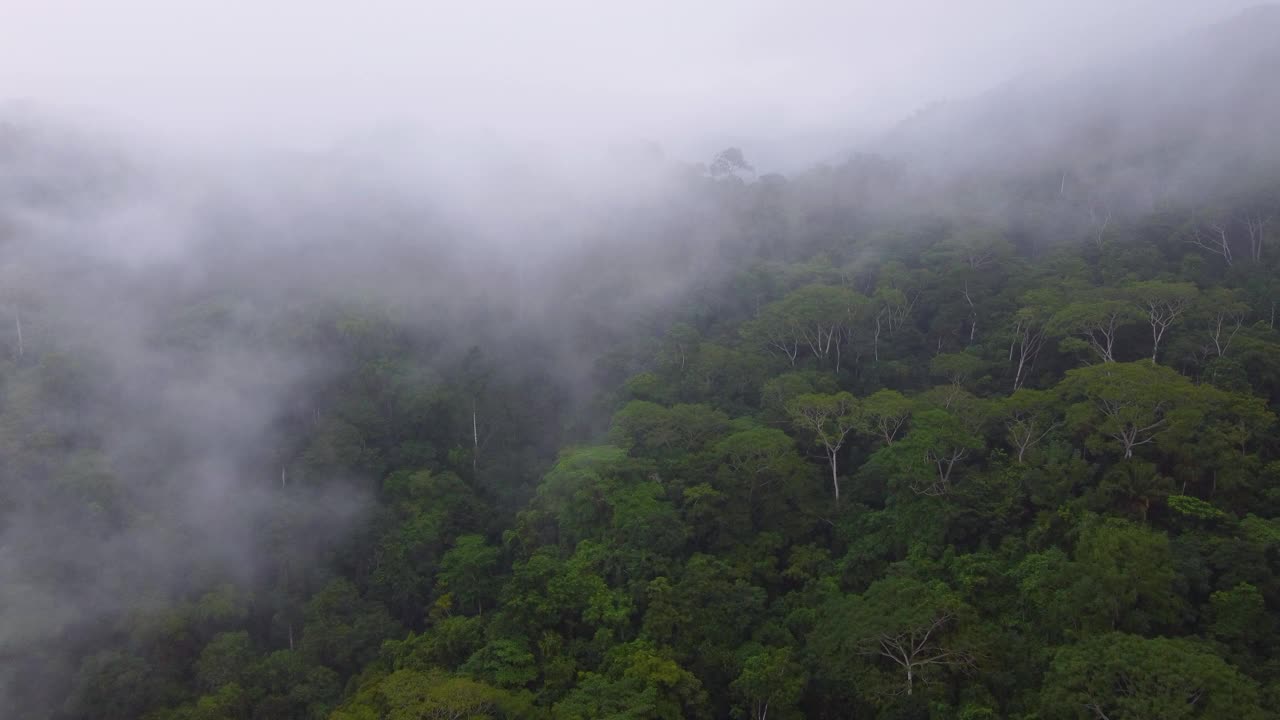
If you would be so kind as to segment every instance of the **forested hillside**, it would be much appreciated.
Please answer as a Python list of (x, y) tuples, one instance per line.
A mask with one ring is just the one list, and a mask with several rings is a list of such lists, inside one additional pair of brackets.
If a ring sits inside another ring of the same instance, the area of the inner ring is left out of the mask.
[[(443, 200), (429, 207), (378, 182), (370, 166), (344, 157), (282, 158), (251, 193), (195, 183), (185, 187), (130, 155), (14, 121), (0, 133), (0, 715), (55, 720), (274, 720), (812, 718), (1090, 720), (1274, 717), (1280, 702), (1280, 354), (1280, 169), (1262, 147), (1247, 166), (1230, 164), (1257, 136), (1114, 135), (1102, 166), (1068, 132), (1046, 153), (984, 168), (872, 151), (788, 177), (755, 173), (736, 148), (700, 167), (629, 157), (633, 186), (570, 223), (519, 179), (480, 233)], [(128, 256), (102, 248), (142, 238), (149, 249)], [(551, 239), (533, 251), (495, 236)], [(1273, 67), (1249, 53), (1238, 74)], [(1280, 109), (1259, 101), (1250, 128)], [(1238, 25), (1254, 38), (1265, 14)]]

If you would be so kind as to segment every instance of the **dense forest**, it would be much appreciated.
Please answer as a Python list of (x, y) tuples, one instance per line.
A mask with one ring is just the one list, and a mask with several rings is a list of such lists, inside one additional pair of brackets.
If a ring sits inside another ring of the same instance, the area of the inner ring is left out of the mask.
[[(78, 233), (130, 238), (156, 221), (133, 200), (166, 185), (123, 154), (93, 152), (19, 122), (0, 126), (0, 250), (4, 251), (0, 377), (0, 697), (5, 717), (100, 720), (360, 720), (426, 718), (668, 719), (689, 718), (1151, 719), (1272, 717), (1280, 703), (1280, 349), (1280, 169), (1268, 152), (1208, 154), (1233, 134), (1133, 139), (1090, 120), (1088, 143), (1065, 134), (1028, 162), (981, 165), (866, 153), (790, 176), (755, 173), (741, 150), (728, 149), (703, 166), (626, 155), (631, 172), (662, 182), (569, 228), (539, 208), (521, 219), (571, 241), (538, 257), (501, 252), (439, 209), (399, 201), (349, 163), (332, 183), (287, 162), (272, 196), (294, 210), (268, 213), (231, 192), (181, 193), (205, 232), (178, 254), (129, 258), (84, 252)], [(1255, 115), (1277, 118), (1276, 91), (1242, 88)], [(948, 124), (943, 108), (903, 128)]]

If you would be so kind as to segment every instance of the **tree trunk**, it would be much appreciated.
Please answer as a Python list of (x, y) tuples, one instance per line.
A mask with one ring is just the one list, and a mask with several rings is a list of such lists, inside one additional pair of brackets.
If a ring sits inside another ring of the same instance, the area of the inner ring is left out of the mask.
[(840, 491), (837, 472), (837, 462), (836, 451), (828, 449), (828, 453), (830, 462), (835, 499), (838, 505), (840, 498)]
[[(881, 331), (881, 322), (880, 315), (877, 315), (875, 322), (875, 331), (873, 335), (873, 354), (874, 360), (878, 363), (879, 359), (878, 348), (878, 344)], [(1274, 302), (1273, 304), (1273, 318), (1274, 316)]]
[(477, 418), (476, 401), (473, 397), (472, 407), (473, 441), (473, 451), (471, 460), (472, 470), (472, 477), (474, 481), (476, 473), (478, 450), (479, 445), (478, 440), (478, 429)]

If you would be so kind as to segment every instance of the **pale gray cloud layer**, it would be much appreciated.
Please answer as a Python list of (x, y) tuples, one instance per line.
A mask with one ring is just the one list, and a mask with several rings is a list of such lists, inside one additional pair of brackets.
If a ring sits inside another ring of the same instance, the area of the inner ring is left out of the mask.
[(1254, 3), (1244, 0), (905, 0), (890, 2), (810, 0), (651, 0), (644, 2), (473, 0), (467, 2), (292, 0), (249, 2), (201, 0), (3, 0), (0, 4), (0, 97), (100, 114), (146, 132), (180, 138), (253, 140), (279, 146), (320, 146), (347, 135), (396, 128), (423, 134), (490, 131), (504, 136), (564, 141), (647, 138), (677, 150), (728, 137), (786, 137), (850, 132), (884, 126), (929, 101), (972, 93), (1014, 75), (1048, 66), (1066, 66), (1170, 36)]

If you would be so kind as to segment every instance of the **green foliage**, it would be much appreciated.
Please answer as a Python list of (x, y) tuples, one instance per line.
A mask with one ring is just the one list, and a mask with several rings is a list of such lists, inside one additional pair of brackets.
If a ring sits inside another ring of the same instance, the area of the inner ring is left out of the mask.
[(950, 494), (962, 471), (963, 465), (972, 455), (984, 447), (981, 438), (960, 416), (942, 409), (930, 409), (917, 412), (912, 416), (912, 428), (903, 440), (880, 452), (897, 478), (901, 479), (910, 493), (925, 496), (944, 496)]
[(1125, 300), (1096, 300), (1071, 303), (1058, 311), (1049, 322), (1048, 329), (1053, 334), (1065, 337), (1062, 344), (1064, 350), (1078, 350), (1090, 352), (1099, 360), (1106, 362), (1116, 362), (1116, 343), (1118, 334), (1126, 327), (1142, 319), (1140, 311)]
[(1075, 555), (1078, 590), (1076, 595), (1083, 605), (1077, 610), (1085, 628), (1143, 631), (1162, 626), (1168, 627), (1175, 621), (1179, 608), (1178, 598), (1172, 591), (1175, 576), (1168, 540), (1165, 535), (1132, 523), (1116, 519), (1101, 521), (1089, 519), (1082, 528)]
[(464, 608), (474, 608), (480, 613), (485, 603), (495, 595), (498, 587), (498, 575), (499, 552), (498, 548), (487, 545), (484, 538), (478, 535), (463, 535), (458, 537), (453, 548), (443, 555), (437, 575), (437, 583), (442, 593), (449, 593)]
[(794, 709), (802, 694), (807, 680), (804, 668), (793, 659), (791, 648), (764, 648), (751, 654), (743, 661), (741, 674), (732, 682), (731, 689), (741, 704), (736, 709), (736, 716), (758, 720), (765, 720), (768, 716), (781, 717), (794, 716)]
[(399, 670), (362, 687), (351, 701), (333, 713), (330, 720), (444, 720), (455, 718), (495, 719), (522, 717), (526, 706), (518, 697), (464, 677), (453, 677), (439, 673), (426, 673), (410, 670)]
[(887, 445), (892, 445), (906, 430), (906, 426), (913, 409), (913, 403), (899, 392), (887, 389), (880, 389), (862, 401), (858, 421), (859, 429), (866, 434), (872, 435)]
[(255, 657), (248, 632), (239, 631), (219, 634), (203, 649), (195, 665), (198, 686), (205, 691), (215, 691), (225, 686), (235, 684), (244, 685)]
[(339, 671), (351, 672), (366, 664), (374, 658), (383, 640), (399, 634), (400, 628), (382, 606), (362, 598), (357, 588), (347, 580), (334, 580), (310, 600), (305, 610), (305, 628), (299, 646), (300, 651), (314, 662)]
[(810, 642), (821, 659), (821, 666), (830, 679), (853, 678), (866, 700), (879, 704), (901, 693), (912, 694), (952, 668), (970, 667), (976, 661), (962, 630), (970, 611), (950, 588), (938, 581), (924, 582), (903, 576), (890, 576), (874, 583), (861, 595), (839, 595), (826, 602)]
[(987, 365), (980, 357), (968, 352), (961, 353), (946, 353), (935, 356), (931, 361), (930, 366), (931, 373), (935, 376), (943, 378), (957, 387), (966, 385), (977, 378)]
[(503, 688), (518, 688), (532, 682), (538, 675), (534, 657), (527, 644), (520, 638), (500, 638), (491, 640), (473, 654), (461, 667), (464, 672), (483, 679)]
[(134, 655), (111, 651), (103, 651), (87, 658), (81, 667), (72, 694), (67, 700), (67, 713), (73, 717), (95, 717), (107, 720), (127, 720), (141, 716), (145, 708), (164, 700), (162, 687), (158, 687), (156, 675), (152, 667), (144, 659)]
[(1173, 512), (1185, 517), (1201, 520), (1220, 520), (1226, 518), (1226, 514), (1209, 503), (1192, 496), (1180, 495), (1171, 495), (1166, 498), (1169, 509)]
[(706, 717), (706, 694), (697, 678), (663, 653), (645, 642), (638, 641), (617, 646), (610, 650), (599, 673), (586, 673), (580, 678), (577, 688), (553, 707), (552, 716), (558, 720), (677, 720)]
[(840, 489), (838, 477), (838, 455), (856, 424), (858, 413), (856, 401), (850, 393), (842, 392), (830, 395), (814, 394), (801, 395), (791, 400), (786, 407), (793, 425), (812, 439), (813, 444), (825, 451), (829, 462), (835, 500), (839, 501)]
[(1060, 390), (1070, 397), (1081, 399), (1067, 410), (1068, 424), (1085, 437), (1086, 446), (1093, 451), (1115, 450), (1127, 459), (1142, 447), (1155, 442), (1161, 434), (1173, 431), (1184, 433), (1200, 421), (1196, 389), (1185, 377), (1166, 367), (1140, 361), (1131, 363), (1107, 363), (1069, 371)]
[(1261, 592), (1253, 585), (1243, 582), (1230, 589), (1214, 592), (1210, 598), (1211, 631), (1215, 637), (1228, 641), (1248, 645), (1267, 637), (1274, 628), (1274, 621), (1265, 606), (1265, 600)]
[[(865, 197), (894, 176), (880, 161), (866, 158), (797, 177), (750, 183), (701, 177), (688, 191), (740, 223), (717, 255), (727, 266), (669, 305), (612, 311), (598, 290), (565, 303), (564, 313), (590, 312), (592, 332), (549, 350), (531, 327), (490, 348), (490, 325), (423, 332), (419, 312), (356, 304), (269, 313), (253, 340), (311, 353), (333, 371), (279, 418), (279, 442), (244, 464), (264, 505), (255, 546), (268, 549), (248, 567), (193, 561), (182, 587), (140, 588), (112, 623), (46, 606), (33, 577), (3, 593), (16, 618), (51, 616), (61, 645), (1, 654), (16, 670), (2, 679), (23, 692), (62, 672), (60, 719), (199, 720), (445, 718), (1043, 718), (1260, 718), (1280, 699), (1280, 447), (1274, 433), (1280, 382), (1276, 265), (1252, 257), (1225, 268), (1186, 251), (1197, 208), (1174, 208), (1092, 229), (1073, 226), (1071, 179), (1058, 172), (999, 192), (1027, 215), (989, 224), (951, 206), (885, 209)], [(166, 447), (138, 470), (95, 427), (111, 414), (94, 352), (57, 352), (0, 361), (0, 521), (46, 516), (107, 546), (119, 528), (136, 530), (156, 545), (194, 542), (137, 489), (177, 471)], [(206, 300), (179, 309), (156, 341), (206, 354), (239, 322), (265, 310)], [(90, 576), (82, 596), (130, 585), (136, 578), (93, 575), (88, 560), (43, 563), (46, 549), (8, 531), (0, 559), (32, 556), (52, 583)], [(569, 307), (588, 296), (600, 307)]]
[(1121, 720), (1158, 717), (1173, 720), (1188, 718), (1262, 718), (1267, 715), (1259, 704), (1256, 684), (1206, 648), (1190, 640), (1175, 638), (1147, 638), (1112, 632), (1056, 651), (1047, 677), (1041, 705), (1045, 717), (1092, 719), (1103, 717)]

